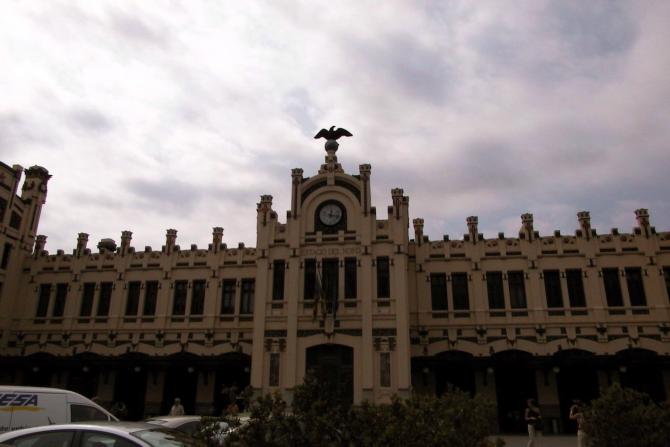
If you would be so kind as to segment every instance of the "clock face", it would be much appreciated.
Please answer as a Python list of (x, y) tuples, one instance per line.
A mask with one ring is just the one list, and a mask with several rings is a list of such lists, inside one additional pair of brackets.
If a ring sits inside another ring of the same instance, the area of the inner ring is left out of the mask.
[(319, 213), (319, 218), (322, 223), (327, 226), (333, 226), (340, 222), (342, 218), (343, 213), (341, 207), (333, 203), (323, 205)]

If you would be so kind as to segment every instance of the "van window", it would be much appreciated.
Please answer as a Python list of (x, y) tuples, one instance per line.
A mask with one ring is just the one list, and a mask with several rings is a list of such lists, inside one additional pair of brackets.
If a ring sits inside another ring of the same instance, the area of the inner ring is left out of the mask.
[(72, 444), (74, 433), (73, 431), (55, 431), (50, 432), (45, 432), (27, 435), (7, 441), (4, 443), (17, 447), (70, 447)]
[(86, 405), (76, 404), (70, 404), (71, 414), (71, 422), (98, 421), (107, 421), (109, 417), (105, 413), (94, 407)]

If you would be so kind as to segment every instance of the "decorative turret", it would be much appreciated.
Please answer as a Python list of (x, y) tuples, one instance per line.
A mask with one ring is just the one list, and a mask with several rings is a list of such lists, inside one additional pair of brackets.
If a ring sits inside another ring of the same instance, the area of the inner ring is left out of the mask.
[(291, 208), (291, 215), (293, 219), (298, 219), (298, 210), (300, 209), (301, 205), (300, 185), (303, 180), (303, 169), (299, 168), (293, 168), (292, 171), (292, 185)]
[(165, 253), (169, 255), (173, 253), (175, 249), (176, 243), (177, 234), (177, 230), (173, 229), (167, 229), (166, 234)]
[(272, 212), (272, 207), (273, 195), (261, 195), (261, 199), (259, 203), (257, 203), (257, 208), (258, 218), (261, 222), (264, 227), (267, 223), (268, 219), (268, 214)]
[(215, 253), (219, 253), (222, 242), (223, 235), (224, 229), (221, 227), (214, 227), (213, 230), (212, 237), (213, 235), (212, 244), (212, 251)]
[(401, 206), (403, 202), (404, 194), (404, 190), (401, 188), (393, 188), (391, 192), (392, 193), (393, 209), (393, 214), (395, 219), (399, 219), (401, 215)]
[(89, 234), (83, 232), (78, 234), (77, 242), (77, 246), (75, 252), (76, 257), (80, 257), (84, 255), (87, 247), (87, 245), (89, 238)]
[(592, 229), (591, 231), (590, 212), (588, 211), (579, 211), (577, 215), (583, 238), (584, 236), (587, 240), (591, 238)]
[(46, 168), (39, 166), (33, 166), (25, 170), (25, 179), (22, 190), (21, 198), (28, 206), (23, 215), (28, 216), (22, 223), (21, 232), (24, 237), (31, 243), (36, 233), (42, 207), (46, 201), (47, 191), (47, 184), (51, 176)]
[(413, 218), (413, 223), (415, 235), (415, 241), (418, 246), (422, 244), (424, 236), (423, 235), (424, 219), (422, 218), (415, 218), (414, 220)]
[(638, 226), (640, 230), (641, 234), (648, 238), (652, 232), (650, 224), (650, 215), (647, 209), (641, 208), (636, 210), (635, 209), (635, 213)]
[(364, 216), (368, 215), (370, 211), (370, 198), (371, 194), (370, 190), (371, 164), (360, 164), (359, 167), (359, 172), (361, 181), (362, 189), (362, 197), (363, 201), (362, 205)]
[(35, 240), (34, 251), (34, 257), (36, 257), (41, 256), (41, 255), (45, 248), (47, 237), (48, 236), (42, 235), (37, 235)]
[(475, 245), (479, 239), (478, 226), (478, 216), (470, 216), (466, 218), (466, 221), (468, 229), (468, 233), (470, 241)]
[(128, 252), (130, 248), (130, 244), (132, 239), (132, 233), (133, 232), (125, 230), (127, 231), (122, 231), (120, 253), (121, 256), (125, 256)]
[(533, 241), (534, 237), (534, 227), (533, 223), (534, 221), (532, 213), (525, 213), (521, 215), (522, 225), (519, 234), (521, 238), (524, 238), (529, 241)]

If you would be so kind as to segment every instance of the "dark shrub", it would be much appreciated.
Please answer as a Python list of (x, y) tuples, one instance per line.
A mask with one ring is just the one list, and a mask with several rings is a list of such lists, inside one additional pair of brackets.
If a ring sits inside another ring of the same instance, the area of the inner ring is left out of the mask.
[(623, 388), (618, 384), (614, 384), (597, 399), (592, 402), (585, 412), (585, 431), (589, 436), (592, 447), (668, 447), (670, 438), (670, 410), (666, 407), (662, 407), (653, 402), (649, 396), (631, 389)]

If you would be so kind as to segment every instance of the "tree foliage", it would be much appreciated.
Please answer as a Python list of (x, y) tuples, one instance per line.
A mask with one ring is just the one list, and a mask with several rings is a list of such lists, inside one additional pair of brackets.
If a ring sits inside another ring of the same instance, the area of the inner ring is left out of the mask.
[(585, 412), (585, 423), (584, 430), (589, 436), (592, 447), (667, 447), (670, 439), (670, 408), (660, 406), (653, 402), (649, 396), (632, 389), (623, 388), (618, 384), (614, 384), (597, 399), (592, 402)]
[(375, 405), (366, 402), (353, 407), (344, 398), (338, 383), (325, 383), (308, 374), (303, 385), (296, 387), (292, 406), (288, 405), (278, 394), (259, 397), (251, 406), (251, 417), (248, 423), (233, 432), (226, 440), (226, 445), (234, 446), (293, 447), (311, 446), (318, 447), (343, 446), (379, 447), (434, 446), (463, 447), (483, 447), (489, 445), (488, 437), (493, 429), (495, 420), (495, 408), (492, 402), (478, 396), (474, 398), (463, 392), (450, 393), (440, 398), (431, 396), (414, 396), (409, 399), (394, 398), (389, 405)]

